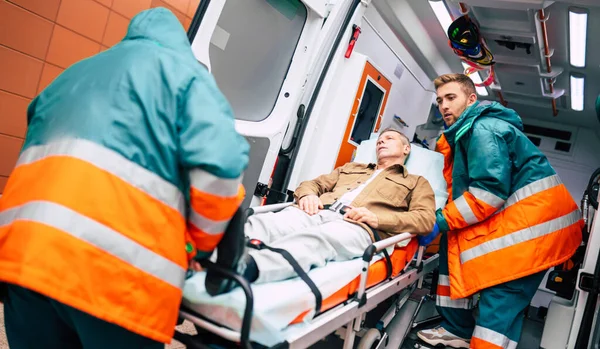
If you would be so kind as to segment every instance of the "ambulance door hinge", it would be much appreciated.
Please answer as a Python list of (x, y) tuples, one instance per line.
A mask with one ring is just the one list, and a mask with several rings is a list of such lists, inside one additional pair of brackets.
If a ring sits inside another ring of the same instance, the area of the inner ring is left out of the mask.
[(582, 272), (580, 275), (579, 283), (579, 287), (581, 290), (589, 293), (594, 292), (600, 293), (600, 276)]

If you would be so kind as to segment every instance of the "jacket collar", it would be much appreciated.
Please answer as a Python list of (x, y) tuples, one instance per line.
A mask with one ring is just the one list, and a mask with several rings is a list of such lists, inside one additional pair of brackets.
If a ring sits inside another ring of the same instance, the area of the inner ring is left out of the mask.
[(478, 117), (485, 113), (488, 109), (497, 107), (498, 102), (491, 102), (483, 101), (485, 102), (476, 101), (475, 103), (467, 108), (453, 125), (443, 132), (447, 141), (451, 148), (454, 148), (456, 142), (471, 129), (474, 123)]
[[(391, 171), (398, 174), (402, 174), (405, 179), (408, 175), (408, 171), (405, 165), (395, 164), (387, 168)], [(374, 163), (369, 163), (367, 167), (373, 170), (376, 170), (377, 165)]]

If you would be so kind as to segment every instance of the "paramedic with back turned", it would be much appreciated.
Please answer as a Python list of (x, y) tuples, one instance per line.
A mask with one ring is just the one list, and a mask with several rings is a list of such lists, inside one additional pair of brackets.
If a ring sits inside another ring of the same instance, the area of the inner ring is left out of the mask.
[[(450, 74), (438, 77), (434, 82), (440, 111), (448, 128), (438, 139), (437, 148), (445, 157), (444, 176), (448, 184), (449, 203), (437, 212), (436, 226), (442, 233), (440, 244), (440, 270), (436, 303), (443, 322), (440, 327), (419, 332), (418, 336), (428, 344), (464, 348), (516, 348), (521, 334), (525, 309), (530, 303), (548, 269), (568, 260), (581, 243), (582, 220), (578, 207), (546, 158), (523, 132), (522, 120), (514, 111), (494, 102), (485, 104), (477, 102), (474, 84), (468, 76), (461, 74)], [(472, 295), (479, 292), (478, 317), (474, 320)]]
[(33, 100), (28, 109), (28, 130), (21, 154), (0, 201), (0, 280), (8, 284), (4, 306), (7, 335), (11, 349), (52, 349), (161, 348), (171, 340), (176, 323), (188, 261), (196, 254), (210, 254), (221, 239), (224, 228), (237, 209), (245, 193), (239, 181), (248, 161), (248, 143), (235, 131), (232, 110), (206, 69), (195, 59), (185, 32), (175, 16), (163, 7), (142, 12), (131, 21), (125, 38), (113, 48), (71, 66)]

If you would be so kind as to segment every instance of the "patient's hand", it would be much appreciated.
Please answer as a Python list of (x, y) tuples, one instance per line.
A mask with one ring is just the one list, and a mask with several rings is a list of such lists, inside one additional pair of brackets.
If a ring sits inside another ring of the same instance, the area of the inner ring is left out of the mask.
[(320, 199), (317, 195), (308, 195), (301, 198), (298, 203), (299, 204), (299, 208), (306, 212), (307, 214), (312, 215), (317, 214), (321, 208), (322, 209), (323, 209), (323, 205)]
[(365, 223), (374, 229), (377, 229), (379, 224), (377, 216), (371, 211), (366, 208), (362, 207), (358, 207), (356, 208), (351, 208), (345, 213), (344, 217), (356, 221)]

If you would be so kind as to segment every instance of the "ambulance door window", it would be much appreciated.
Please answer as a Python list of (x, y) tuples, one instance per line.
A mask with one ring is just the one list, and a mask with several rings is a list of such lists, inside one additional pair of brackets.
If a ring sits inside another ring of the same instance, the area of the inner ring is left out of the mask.
[(300, 0), (237, 0), (226, 2), (212, 37), (209, 52), (212, 72), (219, 87), (231, 104), (237, 119), (256, 122), (266, 119), (273, 109), (285, 78), (307, 17), (307, 9)]
[(363, 140), (368, 140), (375, 127), (377, 121), (384, 95), (384, 91), (377, 86), (369, 79), (366, 84), (365, 90), (361, 99), (359, 109), (356, 116), (350, 140), (358, 145), (360, 145)]

